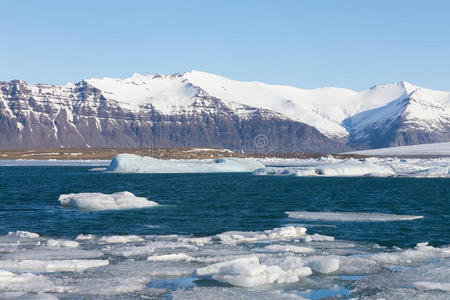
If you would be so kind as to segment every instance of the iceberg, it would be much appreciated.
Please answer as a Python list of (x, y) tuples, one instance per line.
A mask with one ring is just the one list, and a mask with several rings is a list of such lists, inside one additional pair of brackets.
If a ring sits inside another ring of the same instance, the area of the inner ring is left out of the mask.
[(221, 172), (225, 173), (230, 172), (252, 172), (265, 166), (256, 159), (246, 158), (220, 158), (213, 160), (162, 160), (149, 157), (144, 157), (132, 154), (119, 154), (114, 157), (107, 169), (108, 172), (131, 173), (214, 173)]
[(430, 159), (409, 159), (387, 158), (341, 159), (336, 159), (330, 156), (317, 159), (288, 159), (284, 160), (276, 159), (265, 159), (260, 161), (265, 163), (266, 167), (255, 170), (252, 175), (292, 176), (300, 177), (305, 176), (351, 177), (369, 176), (374, 177), (450, 177), (450, 159), (446, 158)]
[(128, 209), (145, 208), (159, 205), (156, 202), (150, 201), (143, 197), (138, 197), (127, 191), (110, 194), (94, 193), (76, 193), (60, 195), (58, 200), (63, 206), (74, 207), (84, 211), (119, 210)]

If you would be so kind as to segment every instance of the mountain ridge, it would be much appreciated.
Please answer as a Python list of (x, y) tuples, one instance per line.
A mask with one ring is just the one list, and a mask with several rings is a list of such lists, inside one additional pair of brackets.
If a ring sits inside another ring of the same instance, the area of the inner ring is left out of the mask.
[[(344, 88), (326, 87), (308, 90), (288, 86), (272, 85), (259, 82), (240, 82), (217, 75), (196, 71), (190, 71), (185, 73), (144, 75), (136, 73), (125, 79), (106, 77), (102, 79), (91, 78), (62, 86), (43, 84), (29, 84), (22, 80), (0, 81), (0, 147), (76, 147), (102, 146), (109, 147), (136, 147), (152, 144), (160, 146), (213, 146), (229, 148), (234, 150), (269, 151), (302, 151), (323, 152), (344, 151), (350, 148), (359, 149), (428, 142), (445, 142), (450, 140), (449, 92), (428, 90), (403, 81), (392, 84), (377, 85), (359, 92)], [(252, 139), (259, 134), (265, 134), (270, 144), (256, 150)], [(38, 139), (44, 140), (40, 146)]]

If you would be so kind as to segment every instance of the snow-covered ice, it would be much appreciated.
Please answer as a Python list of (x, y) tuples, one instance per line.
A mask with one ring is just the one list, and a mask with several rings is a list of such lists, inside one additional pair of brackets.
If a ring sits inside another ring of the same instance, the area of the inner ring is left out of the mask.
[(63, 206), (74, 207), (86, 211), (116, 210), (129, 209), (152, 207), (158, 205), (155, 201), (150, 201), (143, 197), (138, 197), (129, 192), (125, 191), (111, 194), (93, 193), (61, 194), (58, 200)]
[(417, 289), (422, 290), (437, 290), (450, 291), (450, 282), (428, 282), (420, 281), (418, 282), (414, 282), (414, 285)]
[(450, 156), (450, 142), (445, 143), (436, 143), (424, 144), (405, 146), (394, 147), (382, 148), (367, 150), (348, 152), (352, 154), (357, 154), (371, 156), (371, 155), (382, 156), (438, 156)]
[(20, 272), (51, 272), (74, 271), (81, 271), (86, 269), (91, 268), (108, 265), (110, 261), (97, 259), (69, 260), (22, 260), (18, 261), (14, 260), (0, 260), (0, 270), (4, 270)]
[(75, 241), (65, 240), (60, 240), (50, 239), (48, 240), (47, 241), (47, 246), (50, 247), (60, 247), (77, 248), (79, 245), (79, 243)]
[(312, 273), (311, 269), (300, 264), (287, 270), (283, 270), (279, 265), (267, 265), (261, 264), (257, 256), (250, 256), (252, 257), (241, 258), (211, 265), (203, 268), (199, 268), (195, 271), (195, 275), (200, 276), (209, 276), (213, 279), (222, 282), (228, 283), (235, 286), (247, 287), (251, 287), (274, 283), (275, 282), (281, 283), (292, 282), (297, 282), (299, 278), (311, 275)]
[(31, 232), (25, 231), (16, 231), (14, 232), (10, 232), (9, 231), (8, 236), (12, 236), (20, 238), (38, 238), (39, 236), (39, 234)]
[(132, 154), (119, 154), (114, 157), (107, 170), (111, 172), (130, 173), (205, 173), (228, 172), (252, 172), (257, 169), (265, 167), (264, 165), (255, 159), (231, 158), (220, 158), (212, 160), (162, 160), (149, 157), (144, 157)]
[(411, 220), (422, 219), (424, 216), (404, 215), (375, 213), (344, 212), (314, 212), (300, 211), (298, 212), (286, 212), (289, 218), (308, 220), (335, 221), (407, 221)]
[(352, 158), (346, 159), (337, 159), (330, 156), (317, 159), (285, 159), (287, 160), (272, 158), (261, 160), (266, 166), (253, 172), (254, 175), (291, 176), (318, 176), (341, 177), (369, 176), (378, 177), (450, 177), (450, 158), (422, 159), (377, 158), (370, 158), (356, 159)]

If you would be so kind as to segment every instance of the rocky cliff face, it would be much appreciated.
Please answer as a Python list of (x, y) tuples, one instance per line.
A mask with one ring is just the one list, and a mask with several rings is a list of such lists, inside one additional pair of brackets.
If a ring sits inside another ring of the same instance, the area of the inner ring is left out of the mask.
[(90, 79), (64, 86), (57, 86), (42, 84), (28, 84), (23, 81), (0, 82), (0, 148), (9, 149), (75, 147), (112, 147), (117, 148), (140, 147), (219, 147), (241, 152), (318, 152), (327, 153), (391, 146), (450, 141), (450, 93), (423, 89), (404, 82), (388, 85), (376, 86), (361, 92), (335, 88), (323, 88), (312, 90), (303, 90), (291, 87), (269, 85), (256, 82), (238, 82), (215, 75), (195, 71), (182, 74), (148, 76), (136, 74), (126, 79)]
[(316, 129), (303, 123), (294, 121), (272, 111), (240, 105), (232, 107), (200, 90), (195, 95), (192, 103), (187, 107), (168, 114), (161, 113), (150, 104), (140, 106), (138, 110), (128, 109), (115, 100), (106, 99), (102, 91), (83, 81), (72, 86), (61, 87), (45, 85), (30, 85), (22, 81), (0, 82), (0, 148), (7, 149), (76, 147), (116, 147), (120, 148), (135, 147), (178, 147), (182, 146), (227, 148), (236, 151), (254, 152), (297, 151), (311, 152), (320, 151), (328, 153), (348, 149), (345, 145), (326, 137)]

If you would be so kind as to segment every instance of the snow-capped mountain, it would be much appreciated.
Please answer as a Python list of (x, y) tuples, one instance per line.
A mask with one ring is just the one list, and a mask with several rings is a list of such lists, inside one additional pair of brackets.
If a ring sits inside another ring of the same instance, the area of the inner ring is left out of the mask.
[(91, 147), (202, 146), (227, 148), (237, 151), (300, 151), (331, 152), (349, 150), (349, 145), (354, 148), (369, 148), (386, 146), (450, 141), (450, 93), (423, 89), (404, 82), (376, 86), (360, 92), (347, 89), (327, 87), (309, 90), (285, 86), (270, 85), (258, 82), (240, 82), (212, 74), (194, 71), (183, 74), (161, 75), (143, 75), (137, 74), (125, 79), (106, 78), (84, 80), (76, 84), (69, 83), (65, 86), (56, 86), (41, 84), (28, 84), (23, 81), (0, 82), (0, 148), (60, 147)]

